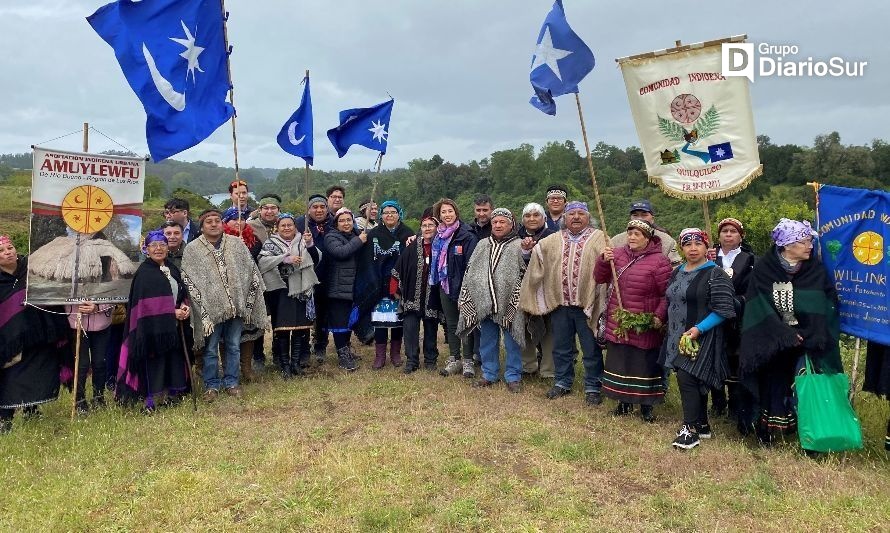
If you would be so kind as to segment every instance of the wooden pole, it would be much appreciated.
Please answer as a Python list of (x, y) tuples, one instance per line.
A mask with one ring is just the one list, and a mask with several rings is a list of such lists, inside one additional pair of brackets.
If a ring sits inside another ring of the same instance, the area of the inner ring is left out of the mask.
[(709, 211), (709, 206), (707, 200), (702, 200), (702, 205), (705, 224), (705, 228), (704, 229), (713, 241), (716, 242), (717, 240), (711, 233), (712, 228), (711, 219)]
[[(225, 0), (220, 0), (221, 9), (223, 17), (223, 28), (224, 44), (226, 52), (227, 74), (230, 87), (229, 92), (230, 105), (235, 106), (234, 95), (234, 87), (232, 81), (232, 72), (230, 58), (230, 50), (227, 32), (227, 22), (228, 14), (225, 8)], [(240, 173), (237, 146), (236, 123), (236, 113), (233, 113), (231, 118), (233, 145), (235, 180), (240, 180)]]
[(858, 371), (858, 365), (860, 357), (861, 339), (857, 337), (855, 343), (853, 367), (852, 369), (850, 383), (849, 400), (852, 405), (856, 392), (856, 383)]
[[(82, 315), (78, 308), (76, 316), (76, 333), (74, 363), (74, 380), (72, 390), (73, 396), (71, 414), (71, 419), (74, 420), (76, 413), (76, 406), (78, 393), (79, 367), (81, 337), (82, 327)], [(77, 232), (75, 243), (75, 253), (74, 270), (72, 273), (72, 278), (71, 299), (76, 298), (78, 291), (77, 282), (78, 284), (81, 233)], [(83, 138), (82, 142), (83, 152), (88, 152), (89, 146), (89, 123), (83, 122)]]
[(188, 355), (188, 351), (186, 345), (186, 340), (184, 334), (184, 327), (182, 321), (179, 321), (179, 327), (180, 337), (182, 345), (184, 358), (185, 358), (189, 371), (191, 394), (193, 406), (193, 411), (197, 413), (197, 396), (194, 371), (191, 360)]
[(76, 330), (75, 351), (74, 372), (72, 394), (71, 420), (75, 420), (78, 393), (79, 369), (79, 352), (81, 343), (82, 325), (81, 320), (82, 316), (79, 310), (76, 317)]
[[(598, 187), (592, 162), (592, 157), (589, 145), (579, 95), (576, 91), (575, 95), (586, 153), (589, 172), (591, 176), (592, 184), (594, 192), (596, 205), (601, 227), (608, 246), (610, 243), (610, 238), (607, 230)], [(610, 265), (612, 273), (613, 286), (619, 309), (623, 308), (622, 300), (620, 290), (618, 284), (618, 278), (615, 266), (614, 261), (610, 261)]]

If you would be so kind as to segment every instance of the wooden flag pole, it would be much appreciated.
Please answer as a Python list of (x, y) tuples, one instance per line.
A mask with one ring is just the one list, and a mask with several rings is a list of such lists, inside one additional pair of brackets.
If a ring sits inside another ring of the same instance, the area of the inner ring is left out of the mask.
[[(592, 162), (592, 158), (585, 126), (579, 94), (576, 91), (575, 95), (586, 153), (588, 167), (592, 182), (597, 210), (600, 221), (601, 228), (605, 236), (607, 245), (610, 245), (610, 238), (607, 230), (598, 187)], [(623, 309), (622, 300), (616, 271), (614, 261), (610, 261), (610, 265), (612, 273), (613, 286), (619, 309)]]
[(860, 356), (861, 340), (858, 336), (855, 341), (854, 356), (853, 366), (851, 374), (849, 395), (848, 399), (852, 405), (856, 392), (856, 383), (858, 371), (858, 367)]
[[(232, 82), (232, 73), (230, 57), (231, 53), (227, 31), (227, 24), (228, 14), (225, 7), (225, 0), (220, 0), (221, 9), (223, 17), (223, 30), (224, 44), (226, 52), (227, 74), (230, 87), (229, 92), (230, 105), (235, 106), (234, 95), (234, 86)], [(236, 115), (234, 112), (231, 118), (233, 145), (235, 180), (240, 180), (240, 173), (238, 157), (236, 127)]]
[[(76, 407), (78, 392), (80, 350), (82, 326), (82, 315), (78, 307), (76, 318), (76, 332), (74, 362), (74, 371), (72, 393), (73, 397), (72, 401), (71, 420), (74, 420), (76, 413)], [(71, 298), (77, 298), (77, 281), (79, 273), (80, 247), (81, 233), (77, 232), (75, 243), (75, 255), (74, 270), (72, 274), (72, 279)], [(88, 152), (89, 146), (89, 123), (83, 122), (83, 153)]]
[(704, 229), (715, 243), (717, 239), (711, 233), (712, 228), (711, 219), (709, 211), (709, 206), (707, 200), (702, 200), (702, 205), (705, 224), (705, 228)]

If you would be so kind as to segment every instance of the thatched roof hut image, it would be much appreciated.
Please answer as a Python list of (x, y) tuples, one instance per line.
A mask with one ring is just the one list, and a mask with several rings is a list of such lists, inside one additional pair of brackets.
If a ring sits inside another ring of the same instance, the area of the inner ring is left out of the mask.
[(80, 252), (78, 258), (76, 253), (77, 241), (75, 237), (59, 236), (31, 253), (28, 264), (30, 273), (52, 281), (70, 282), (75, 269), (75, 261), (78, 266), (78, 274), (77, 278), (79, 282), (108, 282), (131, 277), (139, 266), (109, 240), (82, 235), (80, 241)]

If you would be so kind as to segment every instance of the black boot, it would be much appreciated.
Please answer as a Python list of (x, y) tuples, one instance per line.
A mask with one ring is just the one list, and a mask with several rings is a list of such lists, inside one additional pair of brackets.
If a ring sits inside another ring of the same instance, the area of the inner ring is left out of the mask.
[(339, 367), (348, 371), (352, 371), (357, 370), (358, 364), (349, 346), (345, 346), (337, 349), (338, 363)]
[(308, 330), (303, 330), (295, 334), (300, 335), (301, 341), (300, 345), (299, 364), (301, 368), (306, 369), (311, 366), (310, 358), (311, 352), (311, 344)]
[(274, 348), (273, 351), (273, 360), (277, 356), (278, 367), (279, 367), (282, 378), (286, 380), (290, 379), (292, 375), (291, 371), (290, 342), (290, 334), (287, 332), (280, 332), (275, 334), (273, 341)]
[(303, 340), (303, 336), (300, 335), (295, 331), (291, 333), (290, 346), (290, 372), (292, 376), (303, 376), (304, 372), (300, 362), (300, 358), (302, 350)]

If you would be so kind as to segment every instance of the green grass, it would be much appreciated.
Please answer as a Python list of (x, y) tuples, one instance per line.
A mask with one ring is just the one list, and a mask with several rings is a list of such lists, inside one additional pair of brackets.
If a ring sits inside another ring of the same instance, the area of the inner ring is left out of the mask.
[(716, 421), (714, 438), (688, 453), (670, 447), (680, 417), (676, 389), (657, 410), (658, 421), (650, 426), (635, 418), (612, 419), (609, 402), (598, 408), (585, 407), (580, 392), (553, 402), (543, 398), (548, 383), (529, 379), (522, 395), (509, 394), (501, 385), (488, 390), (471, 389), (467, 380), (420, 372), (407, 377), (390, 368), (345, 375), (328, 364), (308, 378), (285, 383), (271, 373), (247, 387), (244, 400), (222, 399), (193, 413), (190, 402), (146, 416), (114, 406), (70, 422), (70, 395), (45, 407), (43, 419), (23, 422), (17, 416), (13, 432), (0, 440), (0, 531), (84, 530), (178, 530), (445, 531), (636, 530), (880, 530), (890, 523), (890, 462), (881, 447), (888, 404), (861, 393), (857, 398), (867, 441), (866, 450), (809, 459), (792, 443), (767, 450), (737, 437), (730, 422)]

